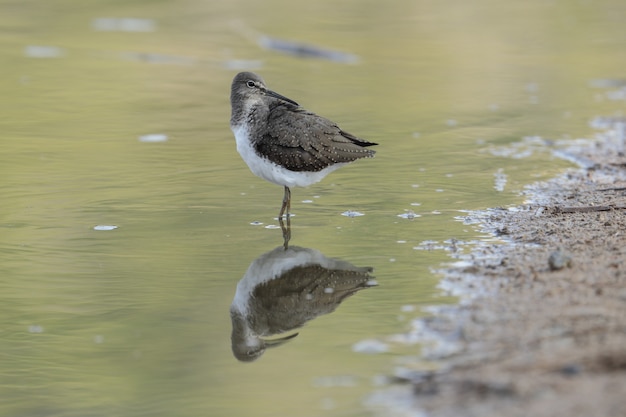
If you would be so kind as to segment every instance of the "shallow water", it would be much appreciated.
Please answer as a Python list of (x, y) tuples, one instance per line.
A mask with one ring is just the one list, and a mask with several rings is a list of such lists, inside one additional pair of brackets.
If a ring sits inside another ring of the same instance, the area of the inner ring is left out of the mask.
[[(430, 305), (454, 302), (437, 288), (438, 276), (430, 271), (450, 259), (450, 251), (439, 249), (481, 238), (474, 229), (455, 220), (463, 211), (518, 203), (523, 184), (552, 176), (570, 164), (554, 157), (546, 140), (593, 135), (588, 123), (595, 115), (616, 115), (625, 107), (618, 85), (594, 82), (623, 76), (626, 8), (620, 1), (553, 3), (534, 1), (507, 5), (485, 0), (468, 4), (399, 1), (394, 3), (330, 2), (165, 2), (61, 1), (46, 3), (27, 1), (0, 1), (1, 115), (0, 132), (0, 292), (2, 299), (0, 358), (1, 415), (126, 415), (295, 415), (357, 416), (369, 413), (361, 401), (404, 354), (417, 354), (420, 347), (391, 342), (384, 336), (405, 331), (408, 320)], [(307, 322), (294, 339), (269, 351), (252, 364), (238, 362), (232, 354), (230, 307), (239, 281), (254, 261), (283, 244), (276, 218), (283, 190), (252, 175), (238, 155), (229, 128), (229, 86), (234, 73), (245, 68), (260, 72), (270, 87), (364, 138), (380, 143), (377, 156), (342, 169), (312, 187), (293, 190), (292, 244), (362, 267), (371, 266), (378, 285), (348, 297), (336, 310)], [(290, 42), (341, 54), (301, 54), (271, 46)]]

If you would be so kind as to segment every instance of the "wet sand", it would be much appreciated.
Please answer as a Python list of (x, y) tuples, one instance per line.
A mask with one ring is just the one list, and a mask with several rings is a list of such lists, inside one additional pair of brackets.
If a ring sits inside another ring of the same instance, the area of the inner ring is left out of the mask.
[(551, 180), (529, 186), (525, 192), (526, 204), (512, 209), (498, 208), (471, 214), (466, 219), (502, 240), (482, 245), (444, 271), (444, 287), (454, 288), (462, 294), (461, 305), (443, 310), (419, 321), (419, 333), (438, 340), (439, 348), (423, 349), (424, 358), (434, 360), (438, 370), (430, 372), (412, 371), (396, 379), (412, 391), (409, 405), (401, 414), (439, 416), (596, 416), (626, 416), (626, 158), (623, 151), (623, 124), (613, 126), (590, 144), (566, 148), (561, 155), (578, 162), (580, 167)]

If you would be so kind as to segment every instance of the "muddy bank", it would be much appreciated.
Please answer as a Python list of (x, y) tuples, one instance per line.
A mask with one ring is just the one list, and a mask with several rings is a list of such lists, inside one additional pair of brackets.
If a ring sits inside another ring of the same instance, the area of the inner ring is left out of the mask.
[(444, 286), (460, 291), (463, 300), (460, 306), (441, 310), (432, 316), (416, 322), (416, 333), (437, 340), (434, 347), (423, 350), (424, 358), (434, 360), (439, 367), (435, 372), (412, 370), (396, 378), (405, 385), (394, 393), (404, 402), (402, 415), (459, 416), (626, 416), (626, 158), (623, 152), (623, 124), (608, 121), (612, 127), (593, 143), (561, 150), (562, 155), (578, 162), (581, 168), (570, 170), (557, 178), (530, 186), (525, 193), (527, 204), (513, 209), (494, 209), (469, 215), (467, 219), (504, 241), (480, 246), (444, 272)]

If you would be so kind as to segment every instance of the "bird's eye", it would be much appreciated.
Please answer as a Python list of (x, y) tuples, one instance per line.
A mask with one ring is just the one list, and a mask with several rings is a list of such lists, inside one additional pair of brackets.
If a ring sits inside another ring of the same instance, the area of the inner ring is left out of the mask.
[(254, 81), (250, 80), (248, 80), (246, 84), (247, 86), (247, 87), (251, 88), (255, 87), (255, 85)]

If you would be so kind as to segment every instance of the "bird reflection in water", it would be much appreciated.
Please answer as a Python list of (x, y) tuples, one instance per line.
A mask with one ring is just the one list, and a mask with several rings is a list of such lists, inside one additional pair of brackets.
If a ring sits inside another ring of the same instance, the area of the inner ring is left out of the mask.
[(239, 361), (248, 362), (256, 360), (269, 348), (279, 346), (296, 337), (298, 333), (272, 339), (268, 337), (302, 327), (307, 322), (319, 316), (333, 312), (345, 299), (360, 290), (378, 285), (370, 273), (374, 270), (370, 267), (357, 267), (345, 261), (329, 258), (316, 250), (294, 246), (287, 248), (280, 246), (254, 260), (238, 284), (230, 310), (232, 325), (231, 341), (233, 354)]

